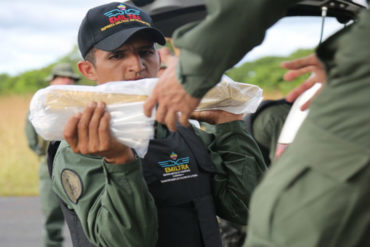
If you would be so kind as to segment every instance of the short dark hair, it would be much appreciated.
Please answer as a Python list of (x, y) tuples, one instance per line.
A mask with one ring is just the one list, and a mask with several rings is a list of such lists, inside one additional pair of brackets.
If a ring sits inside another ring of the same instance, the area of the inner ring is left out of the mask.
[(95, 66), (96, 61), (95, 57), (95, 53), (96, 49), (95, 47), (92, 47), (87, 53), (85, 57), (85, 61), (89, 61), (90, 62)]

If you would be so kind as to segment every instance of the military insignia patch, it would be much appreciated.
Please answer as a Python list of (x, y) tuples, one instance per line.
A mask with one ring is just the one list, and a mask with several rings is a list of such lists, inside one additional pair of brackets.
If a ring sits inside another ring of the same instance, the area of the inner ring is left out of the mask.
[(73, 203), (77, 203), (77, 202), (80, 197), (82, 193), (82, 183), (80, 178), (76, 172), (72, 170), (68, 169), (64, 169), (62, 172), (61, 176), (61, 180), (63, 188), (68, 197)]

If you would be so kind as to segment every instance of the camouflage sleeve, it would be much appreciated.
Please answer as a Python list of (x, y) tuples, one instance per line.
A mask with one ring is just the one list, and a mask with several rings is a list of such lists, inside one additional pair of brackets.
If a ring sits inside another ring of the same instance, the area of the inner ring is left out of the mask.
[(213, 138), (206, 138), (204, 133), (199, 133), (203, 142), (207, 145), (210, 152), (212, 160), (216, 167), (217, 173), (214, 177), (213, 182), (213, 190), (217, 213), (220, 217), (239, 224), (246, 224), (248, 212), (248, 206), (251, 195), (266, 168), (262, 155), (256, 143), (248, 133), (245, 128), (244, 121), (234, 121), (232, 122), (216, 125), (213, 130)]
[(99, 246), (155, 246), (157, 239), (157, 213), (153, 199), (147, 187), (142, 174), (140, 161), (136, 160), (130, 163), (119, 165), (114, 165), (106, 163), (101, 157), (88, 155), (82, 155), (74, 153), (66, 143), (63, 141), (55, 157), (52, 177), (54, 190), (61, 199), (71, 208), (75, 211), (81, 223), (83, 229), (89, 241)]

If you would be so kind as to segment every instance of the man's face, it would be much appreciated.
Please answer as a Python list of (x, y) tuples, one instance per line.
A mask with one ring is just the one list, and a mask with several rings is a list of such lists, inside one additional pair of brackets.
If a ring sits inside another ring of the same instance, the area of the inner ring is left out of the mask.
[(119, 48), (111, 52), (96, 49), (95, 54), (95, 62), (94, 71), (96, 79), (94, 80), (99, 84), (101, 84), (112, 81), (133, 80), (156, 77), (160, 66), (160, 60), (159, 55), (154, 46), (153, 42), (140, 36), (135, 36), (131, 38), (123, 45)]

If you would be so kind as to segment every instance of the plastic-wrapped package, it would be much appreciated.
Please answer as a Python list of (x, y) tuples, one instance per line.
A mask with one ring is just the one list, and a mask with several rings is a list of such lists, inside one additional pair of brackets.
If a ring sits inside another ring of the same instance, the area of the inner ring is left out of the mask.
[(235, 114), (250, 113), (255, 112), (258, 106), (261, 102), (263, 98), (262, 95), (263, 90), (255, 85), (244, 83), (235, 82), (230, 78), (224, 75), (219, 83), (206, 94), (202, 99), (197, 109), (195, 109), (199, 111), (208, 110), (222, 110), (230, 112)]
[(47, 140), (63, 140), (63, 129), (69, 118), (78, 112), (82, 112), (84, 108), (92, 101), (105, 101), (107, 110), (111, 116), (110, 126), (112, 135), (120, 142), (135, 149), (140, 158), (145, 156), (150, 139), (154, 136), (153, 122), (154, 124), (154, 117), (148, 119), (143, 112), (143, 104), (155, 85), (157, 78), (134, 81), (112, 82), (96, 86), (64, 85), (57, 85), (51, 86), (38, 90), (31, 100), (29, 118), (37, 133), (43, 138)]
[[(106, 110), (110, 113), (111, 117), (110, 127), (112, 135), (120, 142), (134, 149), (140, 157), (145, 157), (150, 139), (154, 137), (154, 130), (153, 126), (155, 113), (153, 113), (151, 118), (146, 117), (143, 112), (143, 106), (146, 99), (151, 93), (158, 80), (157, 78), (152, 78), (133, 81), (125, 81), (111, 82), (96, 86), (64, 85), (56, 85), (47, 87), (36, 92), (31, 101), (29, 118), (37, 133), (43, 138), (47, 140), (63, 140), (63, 129), (69, 118), (78, 112), (82, 112), (85, 107), (92, 101), (98, 102), (103, 101), (106, 103)], [(223, 110), (232, 112), (237, 114), (254, 112), (262, 99), (262, 90), (258, 87), (253, 85), (241, 83), (237, 83), (226, 77), (223, 77), (222, 81), (209, 92), (202, 100), (197, 110)]]

